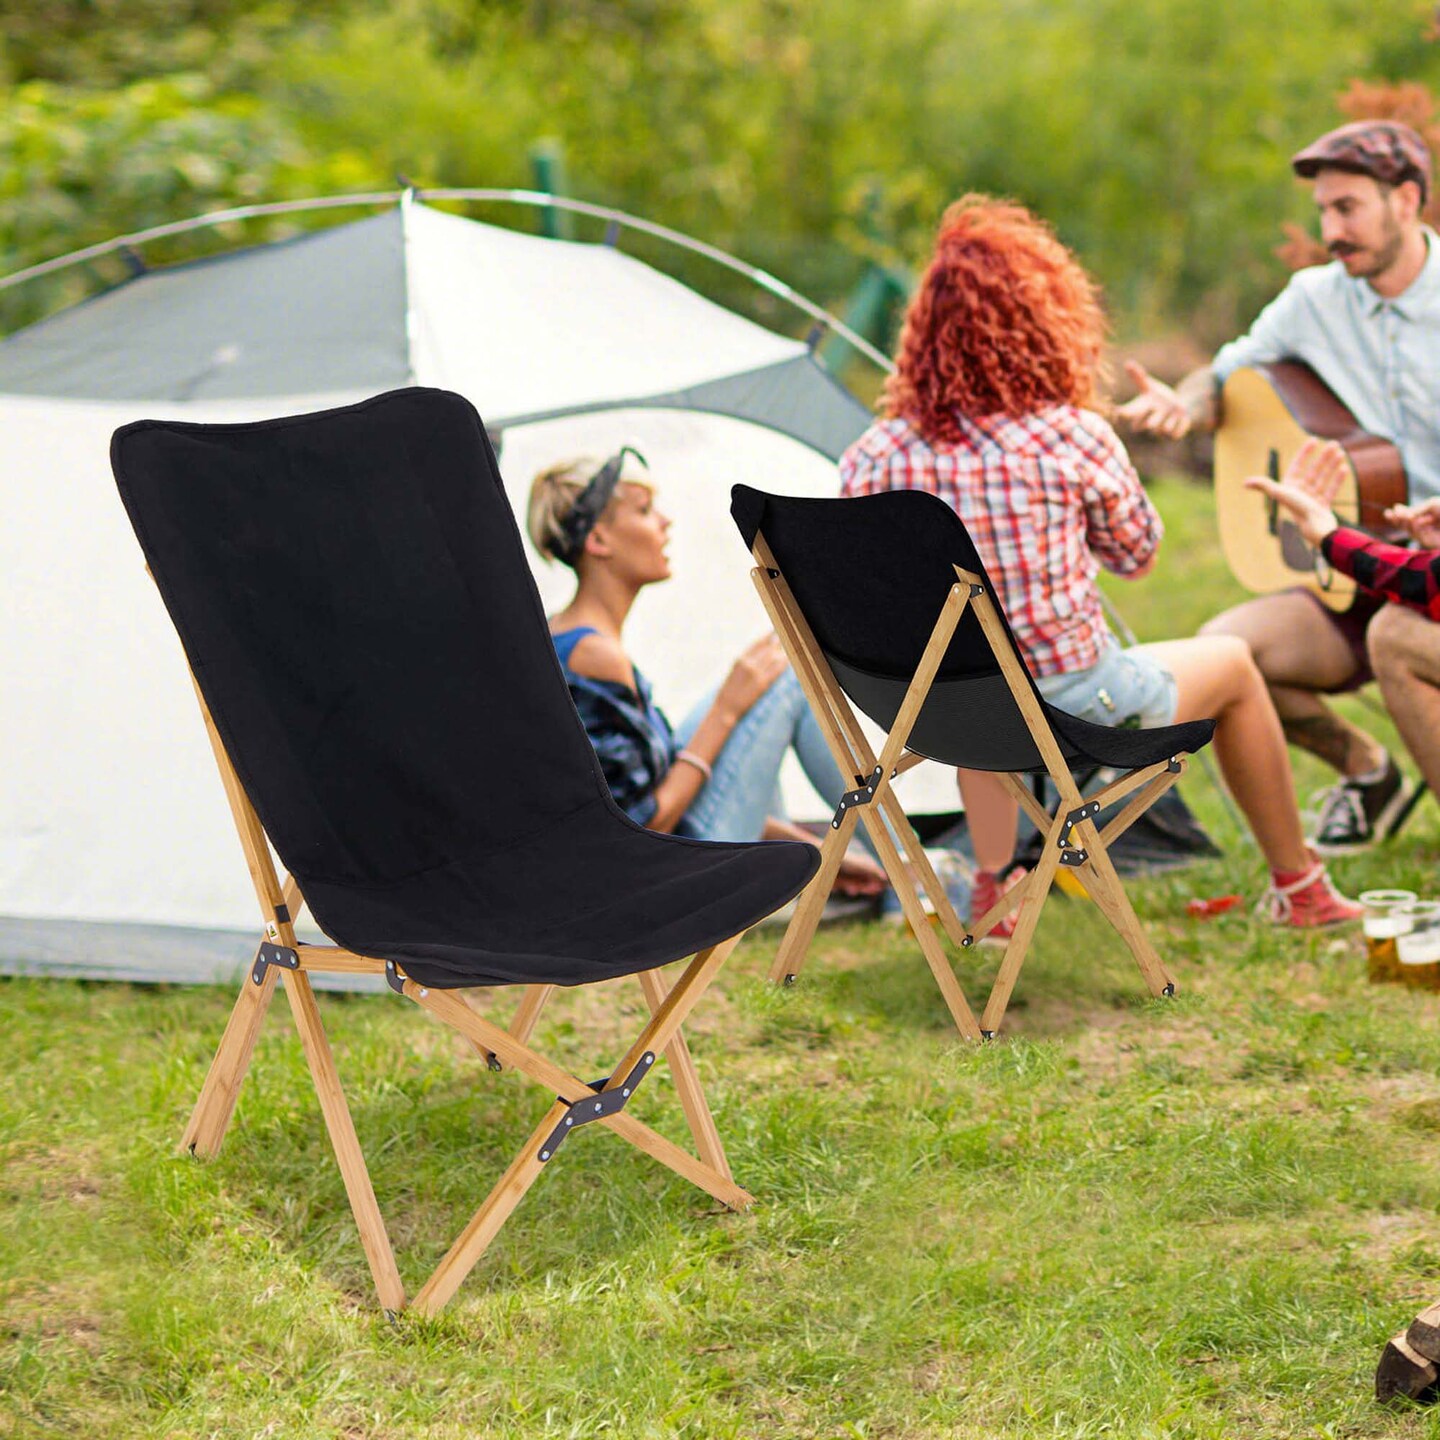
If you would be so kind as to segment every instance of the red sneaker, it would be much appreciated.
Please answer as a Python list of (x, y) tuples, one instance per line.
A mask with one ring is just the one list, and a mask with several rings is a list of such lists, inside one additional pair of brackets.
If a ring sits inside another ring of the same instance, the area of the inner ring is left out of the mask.
[(1317, 858), (1310, 867), (1300, 872), (1273, 871), (1271, 887), (1262, 897), (1256, 908), (1274, 924), (1300, 928), (1315, 928), (1351, 922), (1360, 919), (1364, 912), (1364, 906), (1345, 897), (1335, 889), (1323, 862)]
[[(981, 920), (1005, 894), (1026, 878), (1029, 871), (1018, 865), (1002, 879), (996, 872), (980, 869), (975, 872), (970, 903), (970, 916), (972, 925)], [(976, 938), (978, 944), (1006, 945), (1013, 934), (1019, 906), (1000, 919), (985, 936)]]

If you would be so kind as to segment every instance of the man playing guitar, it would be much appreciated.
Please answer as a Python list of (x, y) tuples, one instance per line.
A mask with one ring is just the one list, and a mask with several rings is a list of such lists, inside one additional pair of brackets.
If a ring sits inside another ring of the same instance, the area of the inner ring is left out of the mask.
[[(1322, 238), (1334, 263), (1299, 271), (1244, 334), (1172, 390), (1134, 363), (1125, 367), (1140, 391), (1118, 413), (1133, 428), (1173, 438), (1217, 424), (1219, 387), (1236, 368), (1288, 359), (1302, 360), (1314, 370), (1366, 431), (1392, 440), (1403, 458), (1412, 508), (1440, 521), (1440, 238), (1419, 218), (1431, 186), (1431, 159), (1422, 139), (1411, 127), (1388, 121), (1359, 121), (1328, 133), (1292, 157), (1292, 168), (1313, 182)], [(1346, 853), (1385, 838), (1403, 812), (1410, 786), (1382, 745), (1334, 712), (1321, 697), (1356, 688), (1375, 677), (1412, 750), (1418, 744), (1402, 721), (1402, 677), (1414, 673), (1417, 643), (1430, 655), (1438, 649), (1433, 627), (1414, 612), (1363, 594), (1343, 615), (1325, 608), (1312, 593), (1292, 590), (1248, 600), (1208, 622), (1203, 633), (1237, 635), (1251, 646), (1290, 741), (1339, 770), (1341, 781), (1328, 794), (1313, 843), (1323, 853)], [(1427, 775), (1434, 760), (1416, 752)]]

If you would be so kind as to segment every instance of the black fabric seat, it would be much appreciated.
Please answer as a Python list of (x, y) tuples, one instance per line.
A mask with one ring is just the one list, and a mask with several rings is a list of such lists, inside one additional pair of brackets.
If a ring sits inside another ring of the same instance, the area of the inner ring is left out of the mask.
[[(818, 865), (818, 852), (811, 846), (719, 844), (655, 834), (633, 825), (611, 805), (598, 799), (590, 809), (564, 818), (558, 827), (506, 850), (504, 865), (472, 861), (446, 865), (388, 887), (341, 887), (311, 880), (302, 887), (313, 911), (336, 941), (359, 953), (397, 960), (418, 981), (436, 987), (526, 983), (583, 984), (661, 965), (714, 944), (760, 921), (803, 886)], [(558, 868), (554, 856), (563, 850), (565, 862)]]
[[(900, 490), (836, 501), (772, 496), (739, 484), (732, 490), (732, 514), (748, 547), (762, 530), (836, 677), (857, 707), (885, 730), (890, 729), (959, 566), (982, 577), (1014, 646), (1008, 620), (973, 542), (955, 511), (930, 492)], [(963, 615), (907, 743), (910, 750), (946, 764), (1002, 772), (1042, 772), (1046, 767), (976, 615)], [(1213, 736), (1214, 721), (1207, 719), (1145, 730), (1095, 725), (1048, 704), (1026, 671), (1027, 680), (1067, 758), (1074, 766), (1134, 769), (1203, 748)]]
[(571, 702), (482, 422), (461, 396), (412, 388), (335, 411), (239, 426), (143, 421), (117, 432), (112, 453), (120, 491), (226, 749), (271, 841), (326, 934), (359, 953), (402, 962), (424, 984), (581, 983), (662, 965), (745, 929), (791, 898), (815, 872), (816, 852), (801, 844), (710, 845), (642, 830), (615, 806)]

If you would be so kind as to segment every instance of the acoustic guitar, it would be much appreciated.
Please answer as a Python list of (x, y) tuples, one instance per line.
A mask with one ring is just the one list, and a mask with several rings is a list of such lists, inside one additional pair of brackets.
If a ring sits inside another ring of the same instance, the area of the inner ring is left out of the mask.
[(1399, 452), (1392, 443), (1363, 431), (1350, 413), (1309, 366), (1294, 360), (1238, 368), (1227, 378), (1221, 393), (1221, 422), (1215, 437), (1214, 464), (1216, 508), (1222, 551), (1235, 578), (1253, 593), (1264, 594), (1299, 586), (1312, 589), (1328, 607), (1340, 613), (1350, 608), (1358, 588), (1350, 577), (1334, 573), (1323, 586), (1315, 574), (1315, 552), (1272, 500), (1243, 486), (1245, 478), (1258, 474), (1280, 479), (1289, 461), (1307, 437), (1339, 441), (1351, 470), (1332, 506), (1342, 522), (1382, 535), (1393, 534), (1382, 518), (1386, 507), (1407, 501), (1407, 485)]

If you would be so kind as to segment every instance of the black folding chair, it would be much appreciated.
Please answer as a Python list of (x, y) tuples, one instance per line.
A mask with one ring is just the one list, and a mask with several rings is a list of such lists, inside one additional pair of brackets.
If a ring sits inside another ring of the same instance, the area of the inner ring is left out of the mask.
[[(1180, 777), (1188, 756), (1210, 742), (1215, 723), (1208, 719), (1142, 731), (1091, 725), (1044, 702), (1024, 664), (978, 553), (958, 516), (938, 497), (921, 491), (895, 491), (851, 499), (811, 500), (774, 496), (741, 485), (732, 490), (732, 515), (757, 564), (753, 577), (843, 775), (854, 776), (855, 787), (838, 801), (819, 871), (795, 910), (770, 976), (789, 983), (798, 975), (835, 872), (858, 819), (863, 819), (962, 1036), (978, 1039), (997, 1032), (1046, 896), (1061, 865), (1070, 868), (1130, 948), (1153, 995), (1174, 993), (1174, 982), (1138, 923), (1106, 848)], [(958, 919), (891, 787), (891, 779), (927, 758), (962, 767), (995, 772), (1046, 838), (1036, 869), (968, 931)], [(968, 948), (1018, 905), (1015, 929), (978, 1026), (920, 901), (912, 874), (918, 877), (948, 938)], [(1090, 797), (1081, 797), (1071, 767), (1105, 766), (1124, 773)], [(1055, 814), (1048, 813), (1020, 777), (1046, 772), (1060, 795)], [(878, 758), (863, 734), (852, 705), (888, 733)], [(1128, 797), (1128, 803), (1101, 831), (1093, 821), (1102, 809)], [(908, 869), (880, 816), (884, 814), (900, 839)]]
[[(265, 934), (181, 1143), (206, 1156), (220, 1147), (278, 976), (282, 977), (382, 1305), (398, 1310), (406, 1298), (309, 983), (311, 972), (382, 973), (393, 989), (559, 1096), (461, 1236), (413, 1300), (425, 1312), (442, 1307), (571, 1131), (596, 1120), (733, 1208), (752, 1200), (734, 1181), (679, 1027), (743, 932), (796, 894), (817, 869), (816, 851), (802, 844), (706, 844), (642, 830), (615, 807), (566, 688), (484, 428), (469, 402), (446, 392), (409, 389), (338, 410), (254, 424), (204, 425), (143, 421), (116, 432), (111, 456), (120, 492), (187, 656), (258, 900)], [(652, 1018), (603, 1081), (588, 1084), (530, 1047), (526, 1038), (548, 990), (636, 974)], [(699, 1152), (698, 1159), (631, 1116), (627, 1104), (660, 1053), (667, 1056)], [(511, 1031), (479, 1016), (458, 990), (500, 984), (532, 986)], [(333, 946), (298, 943), (293, 922), (303, 900)], [(694, 955), (671, 987), (655, 968)], [(278, 879), (269, 845), (290, 873)]]

